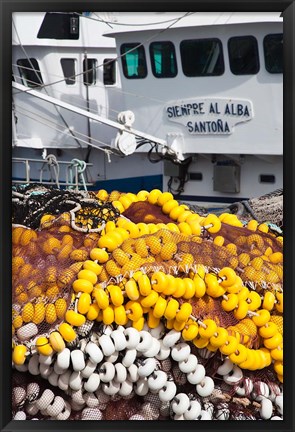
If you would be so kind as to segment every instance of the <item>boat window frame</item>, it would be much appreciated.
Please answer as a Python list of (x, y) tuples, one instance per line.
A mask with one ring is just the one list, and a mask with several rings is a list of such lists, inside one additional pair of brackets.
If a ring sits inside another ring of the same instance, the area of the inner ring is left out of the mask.
[[(117, 83), (117, 69), (116, 65), (117, 63), (117, 59), (115, 58), (105, 58), (103, 61), (103, 84), (106, 86), (115, 86)], [(106, 73), (106, 67), (110, 67), (109, 66), (111, 67), (111, 72), (110, 72), (113, 76), (113, 81), (115, 82), (110, 83), (106, 83), (106, 77), (105, 79)], [(105, 64), (108, 63), (107, 65)]]
[[(120, 45), (120, 52), (122, 65), (122, 69), (124, 77), (128, 79), (142, 79), (146, 78), (148, 74), (146, 56), (145, 49), (143, 45), (139, 42), (136, 43), (132, 42), (125, 42)], [(143, 57), (139, 60), (143, 61), (143, 64), (139, 65), (136, 67), (140, 66), (144, 68), (144, 72), (140, 75), (130, 75), (128, 74), (126, 56), (127, 54), (123, 52), (123, 48), (126, 46), (130, 46), (129, 50), (135, 51), (136, 46), (138, 48), (137, 49), (142, 51), (143, 55)]]
[[(60, 63), (62, 70), (63, 75), (65, 84), (68, 86), (73, 86), (77, 83), (76, 79), (77, 71), (76, 73), (77, 60), (76, 58), (62, 57), (60, 59)], [(73, 61), (74, 67), (74, 74), (69, 75), (65, 75), (65, 72), (62, 63), (63, 60), (69, 61), (69, 60)], [(74, 79), (70, 78), (70, 77), (74, 76)]]
[[(199, 77), (197, 78), (215, 77), (224, 75), (225, 71), (224, 53), (222, 40), (216, 37), (212, 37), (214, 38), (203, 38), (185, 39), (180, 42), (179, 46), (180, 54), (182, 69), (183, 74), (187, 77), (190, 78)], [(182, 47), (184, 43), (189, 42), (195, 42), (200, 42), (215, 41), (217, 42), (220, 49), (221, 61), (222, 72), (220, 73), (209, 73), (201, 74), (189, 75), (185, 73), (184, 66), (184, 61), (183, 63), (184, 56), (182, 51)]]
[(273, 74), (282, 74), (283, 72), (283, 50), (282, 53), (282, 61), (280, 67), (281, 65), (281, 71), (273, 71), (269, 70), (267, 61), (266, 52), (266, 45), (265, 47), (266, 42), (266, 38), (272, 37), (275, 36), (281, 36), (282, 38), (282, 44), (283, 42), (283, 33), (281, 32), (279, 33), (270, 33), (264, 36), (263, 41), (263, 48), (264, 56), (265, 68), (268, 73)]
[[(97, 76), (98, 62), (96, 58), (88, 57), (86, 58), (84, 58), (82, 63), (83, 73), (83, 84), (86, 86), (92, 86), (96, 85), (97, 80)], [(91, 69), (90, 73), (89, 71), (90, 78), (92, 74), (92, 80), (91, 82), (87, 82), (86, 79), (87, 78), (85, 64), (86, 60), (88, 62), (93, 62), (94, 65), (89, 69), (87, 66), (88, 71), (89, 70)]]
[[(43, 85), (43, 80), (38, 60), (33, 57), (29, 57), (31, 58), (23, 58), (17, 59), (16, 63), (19, 71), (20, 77), (22, 81), (23, 85), (24, 85), (31, 88), (37, 88)], [(34, 79), (29, 79), (29, 77), (25, 75), (31, 74), (35, 76), (33, 77), (36, 77), (37, 81), (32, 80)], [(27, 64), (26, 66), (19, 63), (21, 62), (26, 62)]]
[[(257, 75), (261, 69), (260, 64), (259, 50), (257, 38), (253, 35), (241, 35), (239, 36), (233, 36), (229, 38), (227, 42), (228, 56), (230, 70), (233, 75), (238, 76), (248, 76)], [(235, 40), (242, 39), (247, 39), (252, 40), (255, 42), (254, 46), (254, 50), (256, 51), (255, 55), (256, 63), (256, 68), (255, 72), (251, 72), (251, 73), (247, 72), (241, 73), (234, 72), (232, 66), (232, 60), (230, 48), (230, 43), (233, 39), (237, 39)]]
[[(149, 49), (150, 59), (152, 72), (154, 76), (155, 77), (159, 79), (172, 78), (176, 77), (178, 73), (178, 69), (176, 51), (174, 43), (168, 40), (164, 40), (166, 41), (155, 41), (151, 43), (150, 42)], [(175, 73), (170, 75), (160, 75), (156, 73), (155, 57), (153, 54), (153, 46), (157, 44), (169, 44), (172, 46), (172, 50), (169, 52), (173, 53), (173, 57), (174, 63)]]

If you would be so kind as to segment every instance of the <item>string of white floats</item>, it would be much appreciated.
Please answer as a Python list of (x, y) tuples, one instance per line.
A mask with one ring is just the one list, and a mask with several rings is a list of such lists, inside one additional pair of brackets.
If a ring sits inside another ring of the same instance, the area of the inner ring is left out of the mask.
[[(14, 388), (14, 395), (18, 394), (16, 404), (21, 410), (14, 415), (14, 420), (24, 420), (28, 415), (34, 416), (40, 411), (41, 416), (48, 416), (54, 420), (65, 420), (69, 418), (72, 410), (81, 412), (81, 420), (102, 419), (107, 402), (117, 396), (128, 399), (138, 395), (143, 397), (143, 405), (140, 412), (131, 416), (130, 420), (157, 419), (160, 415), (167, 415), (176, 420), (207, 420), (212, 419), (227, 420), (231, 414), (225, 402), (213, 413), (205, 403), (216, 390), (214, 380), (206, 374), (205, 368), (191, 352), (191, 346), (183, 340), (180, 332), (172, 330), (167, 333), (163, 324), (152, 330), (145, 325), (144, 330), (139, 331), (132, 327), (119, 326), (115, 329), (106, 325), (102, 335), (92, 331), (90, 337), (80, 339), (78, 347), (65, 348), (62, 352), (49, 356), (34, 353), (24, 365), (14, 367), (20, 371), (28, 371), (33, 375), (47, 379), (51, 385), (63, 391), (72, 399), (68, 402), (60, 396), (55, 396), (52, 390), (47, 389), (40, 395), (37, 391), (37, 383), (29, 384), (26, 391), (21, 387)], [(231, 385), (238, 396), (249, 396), (260, 404), (259, 412), (262, 419), (282, 420), (283, 412), (283, 397), (281, 389), (277, 384), (270, 386), (261, 381), (254, 384), (248, 377), (244, 378), (243, 371), (227, 358), (217, 371), (227, 385)], [(177, 393), (177, 385), (173, 378), (171, 358), (177, 364), (178, 372), (185, 374), (184, 385), (186, 381), (195, 386), (196, 393), (194, 397), (183, 393)], [(276, 411), (281, 416), (273, 415)], [(35, 392), (32, 397), (33, 387)], [(28, 402), (25, 406), (24, 401)]]

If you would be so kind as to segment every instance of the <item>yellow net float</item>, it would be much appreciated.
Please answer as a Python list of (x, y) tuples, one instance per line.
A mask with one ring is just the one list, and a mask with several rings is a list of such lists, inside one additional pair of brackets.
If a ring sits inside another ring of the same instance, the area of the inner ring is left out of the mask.
[(92, 285), (95, 285), (97, 282), (97, 274), (91, 270), (85, 269), (84, 269), (80, 271), (79, 272), (77, 276), (79, 278), (77, 279), (86, 280), (92, 283)]
[(218, 277), (221, 279), (220, 284), (223, 288), (226, 288), (231, 286), (235, 284), (237, 276), (235, 271), (232, 268), (228, 267), (223, 267), (218, 273)]
[(57, 318), (56, 309), (54, 305), (55, 304), (47, 304), (45, 307), (45, 319), (48, 324), (52, 324), (56, 322)]
[(233, 311), (233, 310), (237, 308), (239, 301), (239, 299), (237, 295), (235, 294), (228, 294), (227, 296), (223, 296), (227, 298), (225, 298), (221, 301), (221, 305), (223, 309), (227, 312)]
[(23, 322), (28, 323), (32, 321), (34, 316), (34, 305), (30, 302), (24, 306), (24, 307), (22, 311), (22, 318)]
[(168, 300), (166, 308), (164, 313), (164, 317), (169, 321), (174, 319), (179, 308), (179, 303), (176, 299), (170, 298), (172, 299)]
[(155, 316), (152, 309), (148, 313), (147, 324), (149, 327), (149, 328), (153, 329), (158, 327), (160, 323), (160, 318), (155, 317)]
[(257, 292), (253, 291), (250, 291), (246, 301), (248, 304), (248, 309), (251, 311), (256, 311), (261, 305), (262, 301), (260, 296)]
[(167, 285), (164, 289), (162, 293), (163, 295), (168, 296), (173, 295), (177, 288), (177, 282), (175, 278), (172, 275), (168, 274), (167, 273), (166, 277), (168, 281)]
[(276, 308), (278, 312), (283, 313), (283, 293), (281, 292), (276, 292), (276, 298), (277, 302), (275, 304), (275, 308)]
[(267, 366), (271, 365), (272, 361), (271, 355), (269, 350), (267, 348), (263, 347), (262, 346), (259, 350), (259, 351), (264, 358), (265, 366), (265, 367), (269, 367)]
[(258, 333), (259, 331), (259, 335), (265, 339), (270, 338), (275, 335), (278, 331), (278, 328), (276, 324), (272, 322), (268, 322), (263, 326), (260, 327)]
[(181, 233), (186, 235), (189, 236), (193, 234), (193, 232), (191, 226), (185, 221), (183, 221), (178, 224), (178, 227)]
[(58, 331), (53, 331), (55, 332), (50, 333), (49, 337), (49, 341), (51, 346), (55, 352), (62, 352), (65, 348), (65, 344), (63, 339), (61, 335)]
[(83, 292), (90, 294), (93, 290), (94, 288), (93, 283), (88, 280), (84, 279), (78, 279), (74, 281), (72, 285), (73, 289), (76, 293)]
[(174, 199), (172, 199), (167, 201), (163, 204), (162, 209), (163, 213), (167, 214), (171, 214), (170, 213), (174, 208), (178, 208), (179, 206), (179, 202)]
[(217, 329), (217, 326), (214, 320), (210, 319), (206, 319), (204, 320), (203, 321), (203, 325), (199, 327), (199, 333), (200, 337), (208, 339), (208, 340), (213, 336)]
[(65, 315), (65, 320), (70, 324), (75, 327), (78, 327), (84, 324), (85, 324), (86, 319), (85, 316), (72, 310), (68, 310)]
[(124, 297), (122, 293), (122, 290), (116, 285), (108, 285), (108, 289), (107, 287), (110, 297), (110, 299), (113, 305), (116, 306), (120, 306), (122, 305), (124, 301)]
[(243, 369), (246, 369), (251, 370), (251, 369), (255, 370), (259, 368), (261, 361), (260, 362), (257, 356), (256, 356), (252, 350), (247, 349), (247, 359), (239, 363), (239, 367)]
[(90, 257), (93, 261), (97, 261), (98, 263), (102, 264), (108, 261), (109, 257), (109, 256), (105, 249), (99, 248), (93, 248), (90, 252)]
[(128, 301), (125, 306), (126, 313), (128, 313), (128, 319), (129, 319), (136, 322), (137, 321), (143, 316), (143, 309), (140, 303), (136, 301), (131, 301)]
[[(185, 284), (185, 291), (183, 295), (183, 298), (187, 300), (192, 298), (195, 296), (196, 290), (195, 285), (192, 279), (190, 278), (183, 278), (183, 280)], [(164, 293), (165, 295), (165, 292)]]
[(12, 323), (15, 329), (16, 329), (20, 328), (23, 324), (23, 320), (21, 316), (19, 315), (18, 315), (13, 319)]
[(248, 308), (248, 303), (244, 300), (239, 300), (238, 306), (234, 311), (234, 315), (236, 319), (240, 320), (246, 317), (248, 313), (249, 307)]
[(193, 280), (195, 287), (195, 297), (200, 298), (202, 298), (206, 293), (206, 284), (203, 278), (197, 273), (194, 277)]
[(157, 292), (160, 293), (165, 289), (168, 283), (168, 281), (165, 273), (159, 271), (154, 273), (153, 273), (151, 277), (151, 281), (152, 289)]
[(252, 320), (257, 327), (261, 327), (265, 325), (266, 323), (270, 321), (270, 315), (269, 311), (265, 309), (260, 309), (262, 310), (258, 310), (256, 315), (252, 316)]
[(77, 336), (77, 335), (75, 331), (72, 326), (67, 323), (63, 322), (65, 323), (60, 324), (58, 328), (58, 330), (64, 340), (69, 343), (75, 340)]
[(178, 206), (173, 207), (170, 211), (169, 213), (169, 217), (174, 220), (177, 221), (178, 217), (186, 210), (184, 208), (178, 205)]
[(230, 359), (233, 363), (238, 364), (242, 363), (243, 362), (247, 359), (247, 348), (243, 345), (239, 343), (238, 344), (236, 350), (231, 354), (229, 356)]
[(183, 303), (180, 307), (179, 311), (177, 312), (175, 317), (176, 321), (181, 322), (187, 322), (192, 313), (192, 305), (189, 303)]
[(156, 204), (162, 207), (163, 205), (171, 200), (175, 199), (174, 198), (172, 194), (173, 193), (167, 192), (162, 192), (162, 193), (158, 195)]
[[(34, 305), (34, 316), (32, 320), (32, 322), (36, 324), (37, 325), (43, 322), (45, 318), (45, 307), (43, 302), (41, 302)], [(57, 316), (57, 318), (64, 318), (62, 317), (64, 316), (60, 317), (57, 312), (58, 310), (56, 304), (57, 300), (55, 303), (55, 307)]]
[(114, 320), (117, 325), (121, 325), (123, 326), (127, 324), (128, 320), (128, 318), (126, 314), (126, 311), (123, 305), (119, 305), (121, 306), (114, 306)]
[(207, 294), (208, 294), (211, 296), (216, 296), (219, 292), (220, 287), (217, 276), (215, 274), (211, 273), (207, 273), (205, 276), (206, 290)]
[(148, 199), (149, 193), (149, 192), (145, 190), (141, 190), (136, 194), (138, 201), (146, 201)]
[(158, 199), (158, 197), (163, 193), (158, 189), (152, 189), (154, 190), (150, 191), (147, 197), (148, 202), (151, 204), (156, 204)]
[(110, 325), (114, 322), (115, 318), (114, 313), (114, 309), (112, 305), (109, 305), (109, 306), (102, 310), (102, 315), (103, 323), (106, 325)]
[(236, 338), (234, 336), (228, 335), (226, 342), (221, 346), (219, 348), (220, 352), (225, 355), (228, 356), (235, 352), (238, 346), (238, 342)]
[[(198, 336), (192, 341), (195, 346), (200, 349), (207, 347), (208, 343), (209, 343), (209, 339), (205, 337), (205, 338), (198, 334)], [(199, 327), (199, 331), (201, 328), (202, 327)]]
[(132, 327), (136, 329), (138, 331), (139, 331), (143, 330), (145, 321), (143, 317), (139, 318), (139, 320), (135, 321), (132, 322)]
[(86, 315), (87, 320), (93, 321), (96, 320), (100, 311), (99, 307), (97, 303), (92, 303), (90, 306), (88, 311)]
[(200, 222), (201, 226), (205, 229), (210, 233), (214, 234), (220, 231), (221, 226), (221, 222), (219, 218), (215, 215), (213, 214), (209, 214), (209, 215), (205, 217), (205, 219)]
[(180, 322), (176, 321), (176, 318), (173, 323), (173, 329), (176, 331), (181, 332), (184, 328), (186, 323), (184, 322)]
[(280, 344), (275, 348), (270, 350), (270, 354), (273, 360), (282, 361), (283, 359), (283, 346), (284, 345)]
[(276, 348), (283, 342), (283, 338), (281, 334), (278, 332), (271, 337), (266, 339), (265, 338), (263, 342), (265, 347), (270, 350), (272, 350)]
[(98, 307), (102, 310), (106, 309), (109, 305), (109, 297), (108, 295), (103, 288), (98, 287), (96, 288), (95, 288), (92, 294), (94, 297), (97, 303)]
[(131, 300), (138, 300), (140, 296), (140, 292), (139, 292), (137, 284), (135, 280), (133, 279), (129, 279), (126, 283), (124, 287), (127, 297)]
[(119, 240), (118, 238), (114, 239), (114, 238), (110, 236), (110, 232), (108, 236), (107, 234), (101, 237), (100, 238), (98, 241), (98, 247), (101, 249), (105, 249), (109, 251), (109, 252), (113, 252), (122, 242), (122, 237), (119, 235), (118, 234)]
[(178, 225), (179, 228), (179, 224), (186, 222), (186, 221), (191, 215), (192, 214), (191, 211), (187, 210), (185, 210), (181, 213), (180, 213), (176, 221), (177, 221)]
[(140, 300), (141, 305), (144, 307), (150, 307), (154, 306), (154, 305), (158, 299), (159, 295), (156, 291), (152, 290), (150, 294)]
[(186, 341), (190, 341), (194, 340), (197, 336), (199, 331), (199, 327), (197, 323), (191, 320), (190, 319), (187, 323), (187, 324), (182, 331), (182, 338)]
[(167, 306), (167, 300), (160, 296), (159, 296), (153, 308), (152, 314), (153, 314), (155, 318), (159, 318), (163, 317), (164, 314)]
[(44, 336), (40, 336), (42, 337), (38, 337), (35, 343), (35, 348), (37, 349), (38, 353), (43, 355), (46, 356), (50, 356), (53, 352), (53, 350), (49, 342), (49, 339)]
[(102, 270), (102, 266), (100, 266), (97, 262), (90, 260), (86, 260), (83, 264), (83, 269), (88, 270), (92, 272), (96, 275), (98, 276), (101, 272)]
[(186, 291), (186, 285), (183, 279), (179, 277), (177, 277), (175, 278), (176, 288), (172, 295), (175, 298), (179, 298), (183, 297)]
[(88, 313), (91, 303), (91, 298), (90, 294), (86, 293), (82, 293), (79, 298), (78, 301), (77, 305), (77, 309), (80, 314), (85, 315)]
[(12, 361), (13, 361), (15, 365), (22, 365), (24, 364), (26, 359), (27, 347), (24, 345), (16, 345), (13, 350), (12, 355)]
[(218, 348), (224, 345), (228, 339), (228, 333), (226, 329), (218, 326), (214, 334), (210, 338), (210, 343), (213, 347), (217, 347)]

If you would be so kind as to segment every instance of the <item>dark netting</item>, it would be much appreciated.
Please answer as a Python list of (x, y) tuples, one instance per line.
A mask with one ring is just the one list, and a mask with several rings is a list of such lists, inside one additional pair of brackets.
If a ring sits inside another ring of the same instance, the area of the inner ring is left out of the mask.
[(124, 211), (123, 215), (135, 223), (143, 222), (144, 223), (170, 223), (174, 221), (162, 212), (161, 208), (148, 202), (135, 202), (130, 205), (128, 209)]
[(102, 224), (109, 220), (114, 220), (119, 216), (119, 212), (113, 206), (111, 202), (103, 202), (96, 197), (94, 193), (89, 192), (70, 192), (72, 191), (40, 187), (35, 186), (23, 188), (19, 187), (15, 187), (12, 193), (13, 198), (12, 203), (12, 211), (13, 215), (12, 222), (15, 224), (21, 224), (34, 229), (39, 228), (42, 217), (47, 214), (57, 217), (62, 214), (71, 210), (74, 212), (73, 219), (75, 223), (76, 227), (91, 230), (100, 228)]

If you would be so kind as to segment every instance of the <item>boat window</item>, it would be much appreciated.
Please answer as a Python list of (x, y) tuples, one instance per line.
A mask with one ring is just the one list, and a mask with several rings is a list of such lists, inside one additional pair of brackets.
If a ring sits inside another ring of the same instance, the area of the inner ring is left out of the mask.
[(24, 58), (26, 59), (21, 59), (17, 60), (17, 62), (18, 68), (24, 84), (25, 85), (29, 87), (35, 87), (39, 86), (43, 84), (43, 82), (38, 62), (35, 58)]
[(221, 41), (218, 39), (199, 39), (197, 40), (185, 40), (180, 43), (180, 49), (183, 72), (187, 77), (204, 76), (211, 76), (222, 75), (224, 72), (224, 61)]
[(175, 77), (177, 74), (177, 68), (175, 50), (173, 43), (168, 41), (169, 42), (154, 42), (150, 44), (150, 52), (152, 71), (154, 76), (158, 78), (166, 78)]
[(239, 37), (234, 37), (230, 38), (228, 42), (229, 60), (231, 72), (236, 75), (249, 75), (258, 73), (259, 69), (259, 63), (258, 46), (256, 38), (252, 36), (243, 36)]
[(50, 13), (46, 13), (38, 33), (37, 38), (60, 39), (79, 39), (79, 17), (77, 14), (64, 12), (54, 13), (48, 12)]
[(123, 71), (125, 77), (131, 79), (145, 78), (147, 75), (147, 67), (146, 62), (145, 51), (143, 46), (139, 46), (138, 47), (139, 43), (127, 43), (121, 45), (121, 51)]
[(76, 81), (76, 71), (75, 73), (76, 59), (64, 58), (60, 60), (63, 72), (64, 77), (65, 79), (65, 83), (68, 85), (74, 85)]
[(97, 61), (96, 59), (88, 58), (83, 60), (83, 81), (84, 85), (94, 85), (96, 82)]
[(283, 73), (283, 33), (279, 34), (270, 34), (265, 37), (263, 42), (264, 48), (265, 65), (266, 69), (269, 73)]
[(116, 82), (116, 60), (109, 58), (105, 59), (104, 58), (103, 67), (103, 79), (104, 85), (114, 85)]

